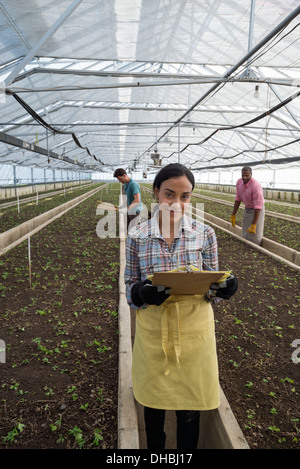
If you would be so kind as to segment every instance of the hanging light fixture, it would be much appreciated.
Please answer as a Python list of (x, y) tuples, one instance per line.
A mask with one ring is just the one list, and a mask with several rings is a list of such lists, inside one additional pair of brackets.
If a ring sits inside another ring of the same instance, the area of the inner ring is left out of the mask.
[(167, 136), (166, 136), (163, 141), (163, 143), (172, 143), (172, 140)]
[(259, 97), (259, 85), (255, 85), (255, 88), (254, 97), (257, 98)]

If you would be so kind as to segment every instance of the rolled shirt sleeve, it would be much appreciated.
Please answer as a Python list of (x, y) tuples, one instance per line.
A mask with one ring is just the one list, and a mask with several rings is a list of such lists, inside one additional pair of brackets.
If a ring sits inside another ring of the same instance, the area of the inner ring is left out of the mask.
[(264, 204), (264, 200), (262, 187), (261, 186), (258, 182), (254, 180), (254, 183), (252, 188), (253, 198), (253, 208), (256, 209), (262, 209)]

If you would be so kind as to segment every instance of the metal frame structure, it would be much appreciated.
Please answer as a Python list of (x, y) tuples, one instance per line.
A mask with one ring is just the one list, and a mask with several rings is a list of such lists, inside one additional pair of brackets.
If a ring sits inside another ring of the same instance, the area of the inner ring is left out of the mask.
[(1, 52), (0, 75), (0, 178), (2, 165), (14, 165), (64, 171), (113, 173), (114, 168), (121, 166), (133, 171), (157, 171), (151, 156), (155, 150), (160, 154), (160, 166), (178, 160), (198, 173), (226, 171), (246, 165), (272, 169), (300, 167), (299, 141), (300, 99), (299, 23), (300, 6), (296, 0), (281, 2), (274, 0), (248, 0), (244, 2), (217, 0), (198, 1), (194, 0), (49, 0), (38, 0), (24, 4), (21, 0), (0, 0), (0, 36)]

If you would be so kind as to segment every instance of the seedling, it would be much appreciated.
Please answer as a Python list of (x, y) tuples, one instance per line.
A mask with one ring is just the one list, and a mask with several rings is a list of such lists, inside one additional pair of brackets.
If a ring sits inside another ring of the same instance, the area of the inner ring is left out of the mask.
[(103, 440), (102, 431), (102, 430), (97, 428), (97, 429), (94, 430), (94, 438), (93, 445), (98, 446), (99, 444), (99, 442)]
[(84, 441), (82, 430), (78, 427), (76, 426), (69, 430), (69, 434), (74, 436), (77, 444), (80, 449), (84, 447), (85, 443), (85, 439)]
[(6, 436), (2, 437), (2, 440), (5, 442), (13, 443), (16, 437), (19, 436), (20, 433), (22, 433), (25, 427), (25, 425), (20, 422), (22, 421), (19, 421), (16, 425), (13, 430), (9, 432)]

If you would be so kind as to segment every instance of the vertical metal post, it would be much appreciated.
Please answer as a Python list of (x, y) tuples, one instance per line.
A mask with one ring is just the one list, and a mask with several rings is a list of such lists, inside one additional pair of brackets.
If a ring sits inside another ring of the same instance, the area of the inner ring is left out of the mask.
[(28, 254), (29, 270), (29, 277), (30, 289), (31, 287), (31, 256), (30, 241), (30, 237), (28, 237)]
[(272, 187), (274, 190), (275, 186), (276, 173), (276, 169), (273, 169), (273, 174)]
[(178, 163), (180, 163), (180, 122), (178, 122)]
[[(254, 23), (255, 7), (255, 0), (251, 0), (251, 4), (250, 17), (249, 25), (248, 44), (248, 55), (252, 48), (253, 36)], [(250, 71), (250, 56), (247, 61), (246, 74), (247, 75), (249, 75)]]
[(47, 148), (48, 164), (50, 163), (49, 149), (48, 134), (48, 129), (46, 129), (46, 134)]
[(15, 195), (17, 195), (17, 190), (16, 186), (17, 182), (16, 173), (16, 167), (14, 164), (13, 169), (13, 178), (15, 189)]

